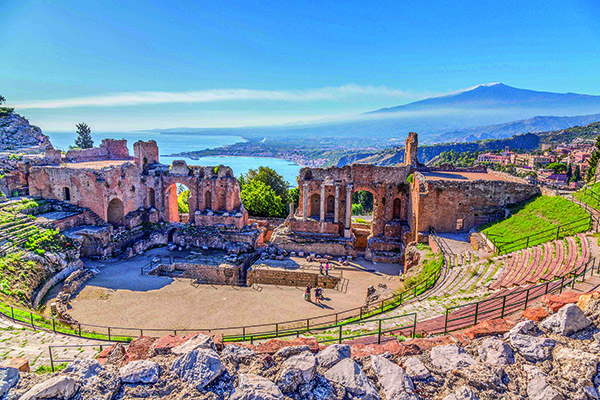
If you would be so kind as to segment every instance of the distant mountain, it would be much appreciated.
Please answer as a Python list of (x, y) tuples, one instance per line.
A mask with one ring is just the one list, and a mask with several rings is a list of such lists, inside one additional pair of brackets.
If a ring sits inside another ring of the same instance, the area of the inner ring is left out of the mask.
[(401, 112), (408, 111), (417, 111), (437, 109), (487, 109), (491, 108), (498, 109), (517, 109), (574, 110), (578, 114), (586, 113), (590, 110), (600, 111), (600, 96), (571, 93), (561, 93), (545, 92), (516, 88), (500, 83), (478, 85), (470, 89), (443, 96), (430, 98), (404, 105), (380, 109), (368, 113), (368, 114)]
[(600, 114), (587, 115), (568, 117), (544, 116), (538, 116), (528, 119), (499, 124), (469, 128), (443, 133), (437, 136), (440, 142), (449, 141), (467, 142), (485, 139), (497, 139), (525, 133), (534, 133), (552, 131), (563, 129), (575, 126), (580, 126), (587, 125), (593, 122), (600, 121)]
[(575, 125), (584, 125), (600, 119), (600, 96), (565, 93), (542, 92), (511, 87), (500, 83), (483, 85), (444, 96), (435, 97), (404, 105), (381, 109), (356, 116), (343, 121), (273, 126), (236, 128), (159, 130), (163, 132), (221, 135), (239, 135), (251, 141), (284, 142), (296, 146), (338, 150), (375, 148), (380, 149), (395, 145), (403, 144), (408, 131), (418, 132), (420, 144), (429, 144), (448, 142), (461, 142), (493, 138), (506, 138), (516, 134), (561, 129)]

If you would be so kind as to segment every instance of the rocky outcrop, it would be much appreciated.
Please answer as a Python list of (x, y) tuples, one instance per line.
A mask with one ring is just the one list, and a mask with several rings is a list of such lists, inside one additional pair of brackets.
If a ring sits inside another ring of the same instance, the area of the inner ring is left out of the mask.
[[(597, 399), (600, 385), (600, 337), (598, 333), (600, 298), (589, 300), (584, 311), (572, 309), (577, 305), (568, 305), (538, 324), (531, 321), (520, 322), (505, 334), (470, 338), (462, 333), (437, 337), (414, 339), (401, 343), (390, 340), (381, 344), (331, 345), (320, 349), (314, 346), (314, 339), (300, 338), (292, 340), (273, 339), (257, 344), (229, 344), (225, 347), (213, 346), (208, 336), (199, 334), (180, 339), (173, 335), (158, 339), (139, 337), (126, 348), (118, 344), (106, 349), (97, 359), (72, 363), (61, 373), (45, 376), (22, 372), (0, 370), (0, 389), (7, 391), (7, 399), (36, 399), (41, 398), (118, 400), (146, 398), (243, 400), (258, 399), (272, 400), (363, 399), (409, 400), (426, 399), (438, 400), (547, 399)], [(490, 329), (490, 324), (484, 324), (474, 331), (482, 333)], [(582, 314), (589, 321), (581, 329)], [(179, 346), (183, 354), (176, 354), (171, 350)]]
[(16, 113), (13, 113), (7, 116), (0, 117), (0, 150), (10, 150), (39, 145), (41, 140), (42, 147), (51, 147), (50, 142), (47, 136), (43, 135), (42, 130), (36, 126), (30, 125), (29, 121)]

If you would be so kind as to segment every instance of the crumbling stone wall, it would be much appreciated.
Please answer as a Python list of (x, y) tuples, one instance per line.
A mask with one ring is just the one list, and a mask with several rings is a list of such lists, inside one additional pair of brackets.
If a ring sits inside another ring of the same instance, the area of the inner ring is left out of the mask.
[(411, 205), (412, 219), (411, 223), (413, 232), (428, 232), (430, 226), (441, 232), (467, 231), (479, 224), (486, 222), (486, 218), (495, 218), (500, 214), (504, 214), (503, 208), (508, 205), (520, 202), (530, 198), (540, 193), (539, 188), (533, 185), (516, 182), (499, 180), (466, 180), (462, 181), (446, 180), (429, 180), (421, 174), (417, 173), (411, 189)]
[[(136, 227), (142, 222), (181, 222), (177, 206), (177, 184), (185, 185), (190, 191), (189, 208), (189, 221), (199, 226), (219, 226), (240, 229), (248, 224), (247, 213), (241, 203), (239, 184), (231, 169), (225, 166), (207, 167), (188, 166), (184, 161), (176, 161), (170, 166), (158, 164), (158, 148), (154, 141), (145, 142), (139, 141), (134, 144), (135, 158), (129, 156), (126, 141), (105, 139), (98, 148), (79, 150), (67, 155), (67, 159), (76, 162), (72, 164), (33, 166), (29, 168), (27, 177), (30, 195), (65, 201), (90, 209), (104, 220), (116, 226)], [(147, 215), (131, 215), (143, 209)], [(124, 160), (120, 164), (113, 160)], [(85, 161), (89, 164), (78, 164)]]
[(409, 132), (406, 141), (405, 146), (405, 150), (404, 165), (412, 166), (416, 168), (418, 165), (418, 160), (417, 156), (418, 148), (418, 137), (417, 133), (413, 132)]
[(322, 275), (313, 273), (296, 271), (290, 271), (278, 269), (267, 269), (254, 267), (247, 272), (247, 285), (250, 286), (254, 284), (274, 285), (287, 286), (304, 287), (310, 284), (313, 287), (319, 286), (330, 289), (334, 289), (339, 281), (339, 277)]
[(70, 162), (100, 161), (105, 160), (124, 160), (131, 159), (127, 145), (127, 141), (124, 139), (119, 140), (113, 139), (103, 139), (99, 147), (95, 147), (87, 149), (74, 149), (67, 152), (65, 156), (65, 161)]
[(210, 265), (187, 263), (174, 263), (170, 264), (160, 264), (148, 274), (155, 275), (196, 279), (201, 283), (223, 285), (241, 285), (240, 274), (241, 267), (239, 266), (225, 264), (217, 265)]

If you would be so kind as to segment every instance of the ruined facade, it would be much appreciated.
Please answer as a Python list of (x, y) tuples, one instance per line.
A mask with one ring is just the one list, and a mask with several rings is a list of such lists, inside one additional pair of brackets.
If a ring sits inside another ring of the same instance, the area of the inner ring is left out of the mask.
[[(300, 191), (299, 207), (291, 212), (284, 224), (272, 229), (271, 242), (284, 250), (343, 256), (363, 256), (372, 261), (403, 262), (404, 248), (410, 241), (423, 239), (431, 229), (441, 232), (464, 232), (478, 225), (504, 216), (504, 206), (525, 200), (539, 193), (539, 189), (518, 178), (480, 170), (433, 171), (419, 164), (417, 159), (418, 135), (410, 132), (406, 142), (404, 166), (390, 167), (358, 164), (342, 167), (301, 169), (297, 180)], [(228, 240), (239, 244), (239, 249), (261, 245), (265, 237), (250, 232), (248, 216), (241, 201), (239, 184), (231, 169), (225, 166), (211, 167), (189, 166), (183, 161), (175, 161), (170, 166), (159, 163), (158, 147), (154, 141), (139, 141), (134, 144), (134, 155), (130, 157), (126, 141), (105, 139), (98, 148), (69, 151), (63, 158), (53, 154), (45, 159), (57, 161), (46, 165), (26, 165), (19, 174), (20, 180), (27, 182), (31, 195), (68, 202), (89, 209), (101, 219), (117, 227), (140, 227), (143, 222), (189, 223), (197, 228), (214, 228), (223, 234), (194, 234), (196, 238), (207, 237), (196, 243), (191, 239), (185, 241), (204, 247), (210, 244), (208, 238), (224, 236), (215, 247), (226, 248)], [(359, 191), (369, 192), (373, 197), (373, 213), (371, 222), (352, 221), (352, 195)], [(178, 208), (178, 189), (182, 185), (189, 190), (189, 213), (180, 215)], [(176, 243), (177, 234), (165, 241)], [(236, 232), (247, 236), (236, 239)]]
[[(484, 171), (431, 171), (419, 164), (417, 158), (418, 138), (416, 133), (410, 133), (406, 141), (404, 165), (396, 167), (383, 167), (357, 163), (351, 166), (323, 168), (303, 168), (300, 172), (298, 182), (300, 193), (299, 208), (287, 219), (286, 227), (274, 231), (273, 241), (287, 250), (340, 255), (359, 255), (364, 252), (365, 258), (376, 261), (402, 262), (405, 245), (410, 241), (423, 239), (432, 228), (439, 232), (465, 232), (478, 225), (503, 217), (507, 205), (517, 203), (539, 194), (539, 188), (521, 179)], [(352, 194), (358, 191), (367, 191), (373, 195), (373, 218), (369, 224), (352, 222)]]
[[(247, 224), (247, 213), (241, 204), (239, 183), (228, 166), (208, 167), (189, 166), (183, 161), (176, 161), (170, 166), (159, 164), (158, 149), (155, 141), (134, 143), (134, 158), (129, 155), (126, 141), (105, 139), (98, 148), (69, 151), (61, 164), (30, 167), (28, 174), (29, 195), (51, 199), (56, 199), (89, 208), (101, 218), (115, 226), (124, 226), (129, 228), (142, 222), (189, 222), (198, 226), (220, 226), (240, 229)], [(183, 185), (190, 190), (189, 215), (179, 215), (177, 204), (177, 184)]]

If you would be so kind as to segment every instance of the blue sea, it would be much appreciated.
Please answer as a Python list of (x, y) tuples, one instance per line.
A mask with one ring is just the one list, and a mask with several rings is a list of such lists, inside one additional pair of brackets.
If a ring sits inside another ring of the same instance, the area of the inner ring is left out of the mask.
[[(165, 164), (171, 164), (173, 160), (183, 159), (190, 165), (213, 166), (222, 164), (231, 167), (235, 175), (238, 176), (260, 166), (267, 166), (275, 170), (287, 180), (292, 186), (296, 185), (298, 173), (301, 167), (295, 163), (281, 159), (258, 157), (217, 156), (203, 157), (197, 160), (184, 157), (168, 157), (164, 155), (180, 153), (186, 151), (194, 151), (208, 149), (243, 142), (243, 138), (238, 136), (218, 135), (200, 135), (169, 133), (147, 132), (109, 132), (105, 133), (99, 132), (93, 132), (93, 138), (97, 147), (103, 138), (127, 139), (130, 152), (133, 156), (133, 143), (139, 140), (155, 140), (158, 144), (160, 155), (160, 161)], [(66, 150), (73, 144), (76, 136), (75, 132), (45, 132), (49, 137), (55, 148)]]

